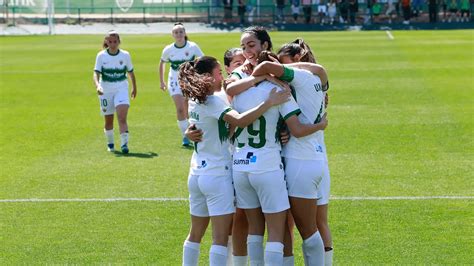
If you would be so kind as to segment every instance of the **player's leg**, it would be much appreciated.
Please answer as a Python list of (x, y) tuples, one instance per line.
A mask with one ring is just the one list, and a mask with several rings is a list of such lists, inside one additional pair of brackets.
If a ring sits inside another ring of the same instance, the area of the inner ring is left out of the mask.
[(107, 146), (107, 150), (111, 152), (115, 151), (114, 150), (114, 132), (113, 127), (115, 108), (113, 100), (114, 98), (114, 94), (109, 93), (107, 94), (99, 95), (99, 101), (100, 105), (101, 113), (104, 117), (104, 133), (106, 138)]
[(201, 175), (198, 181), (199, 187), (205, 196), (208, 210), (211, 217), (213, 242), (209, 254), (210, 265), (225, 265), (227, 261), (227, 251), (228, 237), (231, 231), (232, 220), (235, 212), (234, 199), (234, 188), (232, 182), (232, 177), (229, 170), (228, 175), (217, 176)]
[(303, 252), (306, 265), (324, 265), (324, 246), (320, 235), (317, 228), (317, 223), (315, 219), (317, 210), (316, 199), (318, 196), (318, 188), (321, 182), (323, 171), (323, 160), (318, 161), (300, 160), (289, 158), (285, 158), (286, 168), (286, 174), (288, 185), (288, 190), (291, 207), (291, 211), (297, 228), (303, 240)]
[(317, 210), (316, 218), (318, 230), (320, 232), (324, 245), (324, 251), (325, 249), (324, 257), (324, 261), (326, 266), (328, 266), (332, 265), (333, 250), (332, 243), (332, 238), (331, 233), (328, 222), (328, 204), (324, 204), (326, 205), (318, 205)]
[[(264, 215), (267, 228), (268, 237), (265, 249), (265, 263), (268, 265), (283, 265), (283, 252), (284, 248), (283, 241), (287, 218), (287, 211), (289, 208), (288, 194), (284, 177), (284, 172), (281, 167), (279, 170), (256, 174), (249, 175), (250, 182), (257, 193), (259, 201), (261, 204)], [(250, 219), (249, 220), (249, 226), (251, 229), (252, 225)]]
[(233, 262), (234, 266), (242, 266), (247, 265), (248, 256), (247, 255), (247, 245), (248, 227), (248, 223), (247, 218), (243, 209), (237, 208), (235, 215), (234, 213), (232, 232)]
[(265, 221), (262, 211), (261, 213), (260, 203), (256, 192), (249, 181), (248, 173), (236, 171), (233, 171), (233, 177), (238, 208), (244, 209), (248, 222), (248, 226), (247, 249), (250, 262), (250, 265), (263, 265), (264, 258), (263, 247), (263, 239), (265, 228)]
[(117, 116), (120, 132), (120, 136), (121, 142), (120, 146), (123, 153), (128, 153), (129, 151), (128, 147), (129, 135), (127, 120), (129, 105), (122, 104), (117, 106), (116, 107)]
[(285, 229), (284, 240), (283, 245), (284, 243), (284, 252), (283, 265), (286, 266), (293, 266), (294, 264), (293, 246), (294, 240), (294, 220), (292, 215), (290, 211), (288, 212), (287, 213), (287, 220)]
[(130, 102), (128, 95), (128, 89), (120, 89), (116, 94), (114, 98), (114, 103), (117, 115), (120, 133), (121, 144), (120, 146), (123, 153), (129, 153), (128, 145), (129, 139), (129, 134), (127, 120), (128, 113)]
[(173, 94), (172, 97), (175, 105), (177, 117), (177, 120), (178, 126), (182, 135), (183, 141), (183, 143), (182, 141), (183, 146), (189, 146), (190, 144), (189, 140), (185, 137), (184, 133), (189, 125), (188, 121), (187, 106), (187, 102), (185, 97), (181, 94)]
[(323, 240), (325, 252), (325, 265), (332, 265), (333, 250), (331, 233), (328, 222), (328, 211), (330, 191), (330, 178), (329, 169), (326, 161), (324, 164), (324, 171), (322, 180), (320, 185), (318, 189), (318, 196), (317, 205), (318, 205), (316, 217), (317, 226)]
[(207, 207), (206, 198), (199, 188), (199, 175), (194, 175), (190, 174), (188, 178), (189, 202), (191, 218), (191, 228), (188, 236), (183, 246), (183, 265), (197, 265), (199, 257), (200, 249), (200, 244), (209, 223), (209, 212)]

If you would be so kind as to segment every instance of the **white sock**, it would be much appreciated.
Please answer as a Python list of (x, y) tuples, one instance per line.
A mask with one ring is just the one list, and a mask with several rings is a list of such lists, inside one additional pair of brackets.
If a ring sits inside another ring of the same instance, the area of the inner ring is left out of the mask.
[(177, 123), (178, 121), (178, 126), (180, 130), (183, 137), (185, 136), (184, 134), (186, 130), (189, 125), (188, 120), (186, 119), (184, 120), (178, 120)]
[(288, 257), (283, 257), (283, 266), (292, 266), (296, 265), (294, 263), (294, 256), (286, 256)]
[(227, 261), (226, 265), (229, 266), (233, 266), (232, 255), (233, 248), (232, 245), (232, 235), (229, 235), (228, 239), (227, 248), (228, 251), (227, 256)]
[(114, 142), (114, 129), (108, 130), (104, 129), (105, 137), (106, 135), (107, 144), (113, 144)]
[(264, 261), (263, 240), (263, 236), (259, 235), (248, 235), (247, 240), (247, 245), (248, 255), (250, 259), (250, 265), (253, 266), (262, 266), (264, 265)]
[(121, 142), (121, 146), (126, 145), (128, 145), (129, 138), (129, 134), (127, 130), (126, 132), (120, 134)]
[(225, 266), (227, 261), (227, 252), (228, 248), (224, 246), (216, 245), (212, 245), (210, 249), (210, 254), (209, 258), (210, 266)]
[(237, 256), (233, 255), (232, 257), (233, 261), (233, 265), (236, 266), (247, 266), (248, 258), (248, 256)]
[(199, 243), (191, 242), (186, 240), (184, 243), (183, 248), (183, 266), (193, 266), (198, 265), (199, 254), (200, 250), (200, 245)]
[(282, 243), (278, 242), (267, 242), (266, 244), (265, 251), (265, 255), (264, 262), (265, 260), (265, 265), (271, 266), (276, 265), (283, 265), (283, 252), (284, 246)]
[(305, 240), (303, 242), (304, 258), (308, 265), (324, 265), (324, 245), (321, 237), (319, 231), (317, 231), (311, 236)]
[(329, 250), (331, 251), (326, 251), (324, 255), (324, 265), (327, 266), (332, 266), (333, 262), (333, 249)]

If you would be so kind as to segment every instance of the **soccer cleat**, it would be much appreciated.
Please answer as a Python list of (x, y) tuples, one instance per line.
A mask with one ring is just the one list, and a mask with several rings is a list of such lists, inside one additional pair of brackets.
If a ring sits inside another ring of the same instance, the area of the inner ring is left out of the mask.
[(114, 144), (112, 143), (108, 144), (107, 145), (107, 151), (112, 152), (116, 151), (114, 149)]
[(188, 138), (184, 137), (182, 141), (182, 146), (186, 147), (190, 147), (191, 145), (191, 144)]
[(128, 146), (126, 144), (121, 146), (121, 150), (123, 154), (128, 154), (129, 152)]

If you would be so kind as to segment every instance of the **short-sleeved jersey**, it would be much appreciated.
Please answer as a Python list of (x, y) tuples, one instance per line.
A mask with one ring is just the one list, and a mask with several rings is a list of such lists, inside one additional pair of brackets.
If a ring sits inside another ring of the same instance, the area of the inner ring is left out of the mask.
[(101, 74), (100, 80), (100, 84), (104, 91), (105, 92), (111, 92), (120, 88), (128, 88), (127, 72), (133, 72), (133, 67), (130, 55), (127, 51), (121, 49), (115, 54), (110, 54), (107, 48), (97, 54), (95, 66), (93, 70)]
[(212, 95), (207, 97), (206, 103), (200, 104), (191, 100), (188, 103), (189, 123), (195, 125), (197, 129), (201, 129), (203, 133), (202, 142), (196, 142), (194, 146), (194, 150), (191, 161), (190, 173), (198, 175), (206, 174), (207, 175), (224, 175), (230, 172), (231, 168), (231, 155), (229, 149), (228, 128), (223, 119), (224, 115), (232, 109), (223, 101), (217, 96)]
[[(302, 124), (315, 124), (320, 122), (321, 118), (325, 111), (324, 104), (324, 94), (323, 94), (321, 81), (319, 77), (306, 70), (294, 68), (285, 67), (285, 71), (281, 79), (289, 82), (292, 89), (292, 93), (302, 113), (297, 117)], [(283, 157), (305, 160), (320, 160), (324, 159), (324, 152), (322, 143), (321, 143), (323, 131), (318, 131), (310, 135), (301, 138), (291, 137), (288, 143), (283, 148)]]
[(239, 67), (233, 70), (231, 74), (231, 76), (237, 77), (238, 79), (242, 79), (250, 76), (245, 73), (244, 73), (242, 69), (243, 69), (243, 66), (239, 66)]
[[(234, 134), (234, 146), (235, 150), (233, 156), (233, 169), (236, 171), (259, 173), (276, 170), (280, 169), (280, 165), (281, 159), (280, 154), (281, 146), (279, 142), (279, 133), (278, 128), (281, 122), (280, 117), (285, 120), (293, 115), (297, 115), (300, 111), (298, 106), (293, 98), (284, 104), (272, 107), (268, 110), (248, 127), (242, 129), (238, 128)], [(279, 86), (267, 81), (265, 81), (241, 93), (233, 98), (233, 106), (235, 110), (241, 113), (257, 106), (267, 99), (272, 89)]]
[(190, 41), (186, 41), (185, 45), (182, 47), (177, 47), (175, 43), (166, 46), (162, 52), (161, 61), (165, 62), (170, 63), (170, 68), (168, 77), (168, 81), (178, 81), (178, 74), (179, 66), (184, 63), (189, 61), (193, 61), (195, 58), (203, 56), (203, 53), (199, 47), (196, 43)]

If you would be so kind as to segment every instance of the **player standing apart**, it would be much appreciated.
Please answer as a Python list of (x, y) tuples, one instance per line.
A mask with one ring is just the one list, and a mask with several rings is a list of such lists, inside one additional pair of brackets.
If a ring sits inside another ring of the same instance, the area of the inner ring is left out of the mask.
[(113, 126), (114, 114), (116, 111), (119, 125), (121, 144), (121, 151), (126, 155), (129, 151), (128, 145), (129, 135), (127, 120), (127, 116), (130, 103), (128, 95), (128, 86), (127, 73), (132, 82), (132, 87), (131, 98), (134, 99), (137, 94), (137, 86), (130, 55), (126, 50), (119, 49), (120, 41), (119, 34), (115, 31), (109, 31), (106, 35), (103, 44), (103, 50), (97, 54), (93, 78), (100, 103), (101, 113), (104, 117), (105, 121), (104, 131), (107, 141), (107, 150), (113, 152), (114, 150), (114, 133)]
[[(177, 120), (178, 126), (182, 134), (182, 146), (189, 146), (190, 144), (189, 140), (183, 135), (188, 125), (187, 101), (182, 92), (179, 84), (178, 75), (178, 70), (180, 65), (185, 62), (192, 61), (198, 57), (200, 57), (204, 54), (196, 43), (189, 41), (184, 26), (180, 23), (176, 23), (172, 30), (172, 35), (175, 40), (175, 42), (165, 47), (162, 53), (159, 69), (159, 73), (161, 85), (160, 86), (163, 91), (167, 90), (172, 97), (176, 108)], [(164, 83), (164, 68), (166, 63), (170, 63), (170, 68), (168, 76), (168, 82)]]

